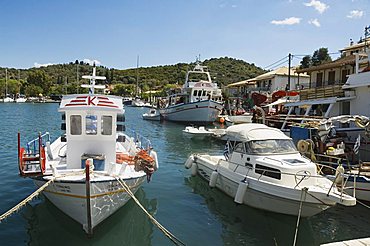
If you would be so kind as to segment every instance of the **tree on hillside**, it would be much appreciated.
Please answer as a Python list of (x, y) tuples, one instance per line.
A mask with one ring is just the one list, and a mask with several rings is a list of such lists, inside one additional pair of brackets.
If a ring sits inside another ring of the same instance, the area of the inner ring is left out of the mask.
[(37, 86), (41, 88), (43, 92), (41, 93), (48, 94), (49, 92), (49, 90), (52, 84), (50, 77), (43, 71), (41, 70), (36, 70), (34, 71), (33, 71), (28, 74), (27, 81), (29, 85), (33, 85)]
[(311, 56), (308, 55), (304, 56), (300, 63), (301, 64), (300, 67), (301, 69), (306, 68), (313, 66), (317, 66), (328, 62), (331, 62), (332, 60), (328, 52), (328, 48), (323, 48), (323, 47), (319, 49), (314, 51), (313, 55)]
[(332, 60), (328, 52), (328, 48), (323, 48), (323, 47), (319, 49), (315, 51), (314, 51), (313, 55), (311, 59), (313, 67), (324, 63), (331, 62)]
[(311, 66), (311, 56), (307, 55), (306, 56), (305, 55), (300, 63), (301, 64), (300, 66), (301, 70), (303, 68), (307, 68)]

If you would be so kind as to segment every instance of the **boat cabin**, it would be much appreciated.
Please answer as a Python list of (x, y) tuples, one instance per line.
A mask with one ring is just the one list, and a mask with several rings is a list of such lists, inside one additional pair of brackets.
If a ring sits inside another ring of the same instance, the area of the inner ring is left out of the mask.
[[(228, 153), (228, 165), (231, 165), (241, 173), (259, 179), (281, 184), (297, 185), (297, 179), (295, 175), (291, 175), (288, 173), (294, 173), (302, 175), (316, 175), (316, 168), (315, 164), (302, 157), (297, 150), (291, 138), (287, 137), (283, 132), (275, 128), (268, 127), (262, 124), (249, 123), (247, 124), (239, 124), (234, 126), (230, 126), (227, 130), (228, 134), (233, 141), (228, 141), (227, 145)], [(305, 180), (304, 184), (309, 184), (312, 180)]]
[(72, 95), (64, 96), (60, 105), (59, 112), (63, 113), (65, 122), (62, 125), (62, 130), (65, 130), (65, 137), (64, 141), (69, 142), (66, 146), (67, 169), (77, 169), (84, 168), (86, 159), (93, 158), (95, 169), (100, 171), (107, 170), (110, 163), (116, 163), (116, 145), (117, 133), (124, 130), (124, 126), (122, 123), (124, 120), (123, 114), (124, 112), (121, 98), (115, 96), (97, 95), (92, 94), (90, 95)]

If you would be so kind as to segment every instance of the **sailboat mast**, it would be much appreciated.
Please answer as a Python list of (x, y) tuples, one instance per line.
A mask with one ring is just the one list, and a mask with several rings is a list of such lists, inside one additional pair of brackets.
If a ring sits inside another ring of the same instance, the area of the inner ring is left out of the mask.
[(8, 93), (7, 82), (7, 67), (5, 70), (5, 91), (6, 89), (5, 93), (5, 97), (7, 97)]
[(137, 57), (137, 62), (136, 77), (136, 95), (134, 96), (138, 97), (138, 76), (139, 78), (138, 74), (139, 62), (139, 54)]

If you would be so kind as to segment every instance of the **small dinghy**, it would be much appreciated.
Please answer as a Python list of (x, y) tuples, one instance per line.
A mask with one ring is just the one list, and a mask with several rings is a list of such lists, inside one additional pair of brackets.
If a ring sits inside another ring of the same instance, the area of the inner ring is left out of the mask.
[(211, 136), (213, 133), (207, 130), (206, 130), (204, 126), (195, 127), (191, 126), (186, 126), (184, 130), (182, 130), (184, 136), (191, 138), (203, 139), (204, 138), (208, 136)]
[(160, 121), (161, 117), (159, 112), (160, 111), (154, 108), (150, 108), (148, 112), (143, 114), (142, 116), (144, 120)]

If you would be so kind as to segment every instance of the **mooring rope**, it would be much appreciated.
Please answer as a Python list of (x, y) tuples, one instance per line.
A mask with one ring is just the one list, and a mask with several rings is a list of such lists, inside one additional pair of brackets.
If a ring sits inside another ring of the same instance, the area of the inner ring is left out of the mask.
[(370, 209), (370, 206), (369, 206), (362, 202), (356, 199), (356, 202), (365, 207), (366, 208)]
[(296, 242), (298, 231), (301, 215), (303, 200), (303, 194), (307, 192), (307, 188), (305, 187), (306, 188), (302, 188), (301, 193), (300, 203), (298, 216), (296, 225), (294, 239), (293, 246), (297, 245), (296, 244)]
[(38, 195), (46, 188), (55, 180), (55, 177), (52, 178), (38, 189), (26, 198), (15, 206), (0, 216), (0, 222), (5, 219), (25, 205)]
[(144, 212), (150, 219), (169, 239), (176, 245), (185, 245), (185, 243), (184, 243), (176, 237), (169, 231), (156, 220), (143, 206), (138, 200), (128, 186), (123, 180), (118, 177), (116, 177), (117, 180), (120, 184), (127, 192), (130, 196), (135, 202)]

